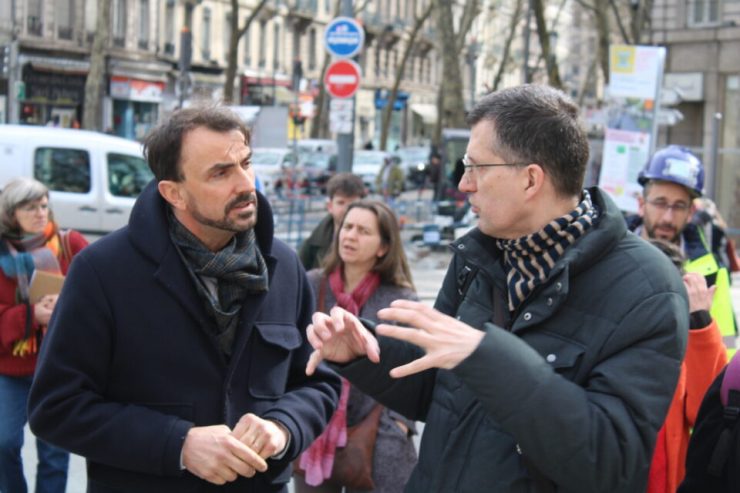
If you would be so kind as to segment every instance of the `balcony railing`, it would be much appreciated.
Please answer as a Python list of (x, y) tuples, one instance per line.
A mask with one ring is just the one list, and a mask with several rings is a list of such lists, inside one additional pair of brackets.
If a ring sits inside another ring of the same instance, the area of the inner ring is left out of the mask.
[(27, 34), (32, 35), (41, 36), (43, 31), (43, 24), (39, 17), (31, 16), (27, 16)]
[(166, 42), (164, 45), (164, 53), (171, 56), (174, 55), (175, 51), (175, 47), (174, 43), (170, 42)]
[(121, 36), (114, 36), (112, 40), (112, 43), (114, 47), (122, 48), (125, 47), (125, 38)]
[(70, 40), (73, 38), (73, 28), (70, 26), (58, 26), (57, 32), (58, 36), (59, 39)]
[(138, 45), (139, 49), (144, 50), (148, 50), (149, 46), (149, 41), (145, 39), (141, 39), (138, 41)]

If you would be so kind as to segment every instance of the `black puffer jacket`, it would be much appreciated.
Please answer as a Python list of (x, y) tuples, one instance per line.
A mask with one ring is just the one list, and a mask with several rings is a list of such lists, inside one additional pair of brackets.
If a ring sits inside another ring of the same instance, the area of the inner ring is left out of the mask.
[(492, 324), (494, 284), (505, 294), (505, 274), (495, 241), (476, 230), (453, 245), (455, 254), (435, 307), (487, 333), (478, 348), (453, 371), (433, 370), (400, 380), (390, 378), (387, 371), (422, 355), (418, 347), (381, 337), (381, 364), (375, 365), (363, 358), (343, 367), (341, 372), (362, 390), (410, 418), (426, 421), (418, 464), (406, 489), (411, 492), (540, 492), (532, 478), (535, 468), (562, 492), (643, 492), (656, 436), (672, 398), (687, 338), (688, 318), (687, 297), (678, 272), (659, 251), (627, 231), (619, 210), (603, 192), (593, 188), (590, 193), (600, 213), (597, 225), (564, 253), (546, 283), (538, 288), (502, 328)]

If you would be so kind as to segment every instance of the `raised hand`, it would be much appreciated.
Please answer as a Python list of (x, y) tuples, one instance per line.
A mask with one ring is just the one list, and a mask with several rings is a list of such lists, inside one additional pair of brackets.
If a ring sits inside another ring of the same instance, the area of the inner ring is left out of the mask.
[(332, 361), (338, 363), (345, 363), (357, 358), (366, 356), (375, 363), (379, 362), (380, 352), (377, 340), (362, 324), (353, 314), (339, 307), (335, 307), (330, 310), (330, 315), (318, 312), (313, 315), (312, 322), (307, 329), (307, 337), (314, 350), (307, 364), (306, 375), (312, 375), (322, 360)]
[(389, 375), (398, 378), (421, 372), (431, 368), (451, 369), (455, 367), (472, 353), (482, 340), (484, 333), (452, 317), (446, 315), (420, 302), (404, 300), (395, 300), (389, 308), (378, 311), (379, 318), (386, 320), (393, 320), (412, 328), (383, 324), (376, 326), (376, 332), (381, 335), (409, 342), (418, 346), (426, 352), (424, 356), (405, 365), (392, 369)]

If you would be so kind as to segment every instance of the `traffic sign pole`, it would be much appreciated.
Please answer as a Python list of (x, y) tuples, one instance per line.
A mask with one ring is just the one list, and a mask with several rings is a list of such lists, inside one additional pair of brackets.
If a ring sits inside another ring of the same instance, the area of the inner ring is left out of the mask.
[[(342, 0), (340, 13), (342, 16), (331, 21), (325, 31), (324, 41), (326, 50), (335, 58), (350, 62), (349, 58), (356, 56), (364, 46), (364, 29), (352, 18), (353, 14), (352, 0)], [(346, 111), (338, 117), (335, 112), (335, 119), (344, 120), (349, 112), (351, 112), (349, 133), (337, 132), (338, 160), (337, 170), (341, 172), (351, 172), (352, 168), (354, 139), (355, 105), (355, 88), (349, 96), (344, 96), (343, 101), (350, 102), (351, 107), (347, 109), (348, 103), (339, 104)], [(342, 80), (341, 71), (337, 79), (335, 74), (335, 80), (337, 87)], [(359, 71), (358, 69), (356, 85), (360, 85)], [(346, 73), (345, 78), (350, 76)], [(344, 79), (349, 82), (349, 78)], [(335, 102), (334, 107), (338, 107)], [(341, 130), (345, 130), (344, 125)]]

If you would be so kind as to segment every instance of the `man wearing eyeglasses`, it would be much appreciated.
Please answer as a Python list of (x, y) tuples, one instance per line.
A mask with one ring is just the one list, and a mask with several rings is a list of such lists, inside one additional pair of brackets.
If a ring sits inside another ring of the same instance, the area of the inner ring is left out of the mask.
[(498, 91), (479, 100), (467, 117), (472, 130), (459, 189), (467, 194), (473, 211), (479, 216), (478, 227), (451, 245), (454, 255), (434, 307), (398, 299), (377, 314), (380, 320), (398, 321), (399, 325), (381, 324), (374, 328), (336, 306), (329, 315), (315, 313), (306, 335), (315, 349), (307, 368), (309, 374), (323, 358), (334, 363), (339, 372), (366, 393), (409, 418), (426, 422), (418, 462), (405, 491), (431, 493), (464, 492), (511, 493), (517, 492), (626, 493), (645, 491), (653, 446), (674, 393), (688, 330), (688, 299), (680, 276), (664, 254), (628, 232), (621, 212), (607, 194), (598, 188), (582, 189), (589, 150), (576, 105), (560, 91), (544, 86), (527, 85)]
[(709, 287), (715, 289), (711, 312), (719, 327), (730, 356), (735, 353), (737, 330), (731, 299), (729, 271), (723, 261), (722, 251), (714, 250), (702, 230), (690, 221), (695, 211), (693, 200), (702, 196), (705, 172), (701, 161), (687, 149), (673, 145), (656, 152), (639, 175), (638, 181), (643, 187), (643, 195), (638, 197), (639, 205), (638, 214), (627, 218), (628, 228), (645, 239), (661, 239), (678, 245), (688, 260), (684, 268), (688, 272), (697, 272), (703, 274)]

